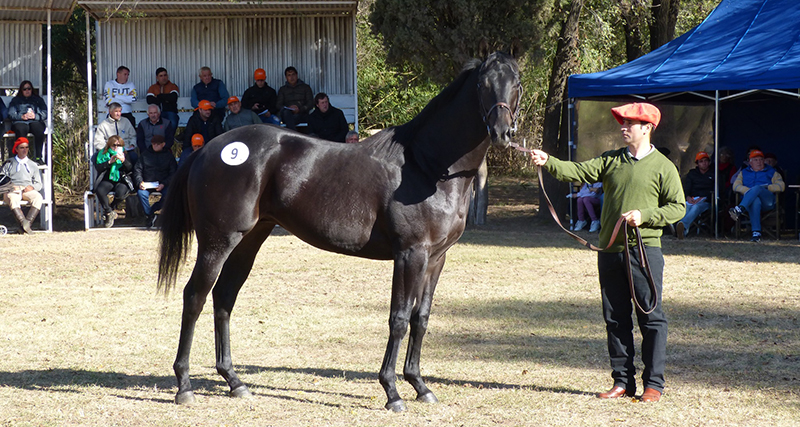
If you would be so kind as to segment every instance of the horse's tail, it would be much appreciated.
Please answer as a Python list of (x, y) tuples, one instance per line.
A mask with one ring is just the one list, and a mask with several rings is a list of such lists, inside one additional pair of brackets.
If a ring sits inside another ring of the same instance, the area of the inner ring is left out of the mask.
[(174, 287), (180, 267), (186, 261), (187, 253), (192, 242), (192, 232), (194, 228), (188, 204), (188, 178), (191, 167), (197, 156), (193, 155), (187, 158), (182, 166), (178, 170), (170, 183), (169, 189), (162, 210), (162, 215), (159, 216), (160, 228), (158, 276), (158, 291), (163, 290), (167, 294)]

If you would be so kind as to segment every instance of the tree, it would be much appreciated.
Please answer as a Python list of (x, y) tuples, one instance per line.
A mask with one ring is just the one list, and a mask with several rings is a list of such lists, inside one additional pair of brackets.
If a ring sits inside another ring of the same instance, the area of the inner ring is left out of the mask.
[[(567, 157), (568, 143), (566, 130), (569, 125), (569, 115), (567, 105), (567, 82), (569, 75), (574, 74), (578, 68), (578, 46), (580, 17), (585, 0), (571, 0), (568, 5), (568, 9), (562, 14), (565, 18), (562, 24), (557, 43), (556, 53), (552, 62), (546, 105), (544, 113), (542, 147), (543, 151), (553, 154), (560, 158)], [(567, 192), (565, 186), (548, 174), (542, 177), (547, 188), (562, 188), (556, 194), (563, 194)], [(562, 217), (567, 205), (562, 198), (551, 199), (558, 214)], [(546, 204), (544, 193), (540, 191), (540, 207)], [(540, 214), (547, 215), (548, 211), (540, 208)], [(560, 0), (556, 0), (556, 8), (560, 5)]]
[(508, 48), (512, 38), (517, 37), (523, 46), (532, 46), (540, 41), (541, 17), (546, 0), (508, 0), (501, 2), (493, 0), (375, 0), (369, 18), (374, 32), (381, 34), (387, 53), (387, 62), (394, 64), (410, 64), (419, 72), (441, 83), (446, 83), (454, 78), (467, 60), (478, 56), (478, 44), (481, 39), (487, 40), (492, 50), (503, 50)]

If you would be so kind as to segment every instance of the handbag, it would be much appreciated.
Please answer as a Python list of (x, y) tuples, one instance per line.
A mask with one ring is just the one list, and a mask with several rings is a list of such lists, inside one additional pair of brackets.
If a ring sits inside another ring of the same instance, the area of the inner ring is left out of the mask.
[(0, 195), (3, 195), (12, 191), (13, 191), (14, 187), (12, 181), (10, 177), (2, 173), (0, 173)]

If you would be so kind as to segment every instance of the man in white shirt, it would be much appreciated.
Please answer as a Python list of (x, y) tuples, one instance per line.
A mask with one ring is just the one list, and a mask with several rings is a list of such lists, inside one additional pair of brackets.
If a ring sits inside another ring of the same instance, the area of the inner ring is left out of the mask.
[(131, 104), (137, 100), (137, 94), (135, 85), (129, 81), (130, 70), (125, 66), (120, 66), (117, 70), (116, 74), (117, 76), (115, 80), (110, 80), (104, 84), (104, 99), (107, 106), (114, 102), (119, 103), (122, 107), (122, 116), (127, 118), (130, 122), (132, 126), (136, 126), (135, 118), (132, 113), (132, 109)]

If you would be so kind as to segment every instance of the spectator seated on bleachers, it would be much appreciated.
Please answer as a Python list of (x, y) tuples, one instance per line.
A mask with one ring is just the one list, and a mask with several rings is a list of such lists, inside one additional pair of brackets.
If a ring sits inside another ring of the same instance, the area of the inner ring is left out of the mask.
[[(31, 159), (42, 161), (43, 157), (43, 150), (45, 139), (46, 122), (48, 115), (47, 110), (47, 106), (44, 100), (33, 92), (33, 86), (30, 81), (26, 80), (20, 84), (18, 93), (11, 101), (8, 107), (8, 117), (11, 122), (11, 129), (17, 137), (27, 137), (28, 133), (32, 134), (34, 139), (33, 144), (30, 149), (31, 153), (27, 157)], [(9, 153), (13, 150), (9, 145)]]
[(146, 97), (147, 104), (158, 105), (161, 109), (161, 116), (168, 120), (177, 127), (179, 122), (178, 107), (178, 101), (180, 94), (178, 86), (173, 83), (169, 80), (169, 74), (165, 68), (159, 67), (156, 71), (156, 83), (149, 87)]
[(251, 110), (259, 116), (262, 122), (269, 124), (280, 125), (280, 119), (278, 116), (279, 110), (276, 106), (277, 100), (277, 92), (266, 83), (266, 71), (260, 68), (254, 71), (255, 84), (246, 90), (243, 95), (241, 100), (243, 108)]
[(286, 68), (284, 74), (287, 82), (279, 88), (276, 106), (280, 111), (281, 119), (288, 129), (295, 130), (298, 123), (306, 123), (308, 119), (308, 113), (314, 106), (314, 97), (313, 92), (310, 86), (298, 78), (298, 73), (295, 67), (291, 66)]
[(190, 117), (182, 135), (182, 149), (180, 159), (181, 164), (190, 155), (193, 150), (192, 143), (192, 136), (196, 134), (202, 135), (204, 142), (209, 141), (224, 132), (222, 126), (221, 120), (212, 114), (213, 107), (210, 102), (205, 100), (200, 102), (192, 116)]
[(358, 132), (354, 131), (349, 131), (346, 135), (345, 142), (348, 143), (358, 143), (359, 141), (359, 137)]
[(320, 92), (314, 97), (315, 107), (308, 117), (308, 125), (310, 134), (328, 140), (336, 142), (345, 142), (349, 127), (343, 112), (339, 109), (331, 105), (327, 94)]
[(729, 210), (729, 214), (734, 221), (738, 220), (740, 215), (746, 212), (750, 218), (752, 235), (751, 241), (758, 243), (761, 239), (761, 213), (771, 210), (775, 207), (776, 197), (774, 193), (783, 192), (785, 188), (785, 184), (780, 174), (776, 172), (774, 168), (765, 164), (763, 151), (758, 150), (751, 150), (749, 156), (749, 166), (741, 170), (733, 185), (733, 190), (743, 195), (741, 202)]
[(137, 90), (133, 82), (129, 80), (130, 72), (129, 68), (125, 66), (119, 66), (116, 72), (116, 79), (110, 80), (105, 83), (103, 95), (105, 103), (108, 107), (114, 101), (122, 106), (122, 116), (129, 120), (132, 126), (136, 125), (131, 105), (137, 100)]
[(156, 105), (148, 105), (148, 118), (141, 121), (137, 127), (136, 131), (137, 139), (137, 144), (140, 155), (151, 146), (153, 137), (157, 135), (162, 137), (166, 144), (165, 150), (169, 151), (174, 143), (174, 137), (176, 129), (176, 124), (171, 123), (170, 121), (161, 117), (160, 108)]
[[(133, 165), (126, 156), (124, 149), (124, 143), (121, 137), (113, 134), (107, 141), (106, 146), (93, 155), (92, 161), (97, 173), (94, 183), (93, 191), (97, 197), (102, 207), (104, 224), (106, 228), (112, 227), (117, 216), (116, 210), (120, 204), (134, 188), (131, 179), (128, 175), (133, 169)], [(109, 203), (108, 194), (113, 191), (115, 193), (113, 202)], [(129, 124), (127, 120), (122, 121)]]
[(136, 132), (134, 128), (127, 119), (122, 118), (122, 108), (119, 103), (113, 102), (109, 105), (109, 110), (108, 117), (100, 123), (97, 127), (94, 139), (94, 146), (97, 151), (101, 150), (105, 148), (110, 137), (116, 135), (122, 139), (127, 158), (132, 164), (135, 163), (137, 157), (136, 152)]
[[(43, 201), (40, 191), (42, 187), (42, 178), (37, 163), (27, 157), (30, 147), (27, 137), (18, 137), (14, 143), (11, 151), (15, 156), (5, 161), (2, 166), (2, 173), (10, 178), (13, 186), (13, 190), (3, 195), (5, 204), (9, 205), (16, 219), (26, 234), (32, 234), (31, 224), (40, 211)], [(29, 202), (31, 206), (26, 216), (22, 213), (21, 204), (23, 200)]]
[(242, 109), (242, 105), (238, 97), (233, 96), (228, 99), (228, 105), (229, 113), (225, 119), (223, 126), (224, 131), (228, 131), (243, 126), (255, 124), (261, 124), (263, 123), (257, 114), (251, 110), (247, 109)]
[[(146, 221), (145, 226), (149, 229), (155, 225), (157, 217), (155, 212), (159, 210), (167, 192), (169, 183), (177, 168), (177, 164), (171, 152), (165, 149), (164, 137), (160, 135), (153, 135), (151, 142), (151, 146), (140, 152), (140, 158), (134, 168), (134, 182), (141, 205), (144, 211)], [(161, 199), (151, 206), (149, 200), (151, 192), (161, 192)]]
[(198, 108), (200, 101), (206, 100), (214, 107), (213, 113), (221, 122), (224, 118), (226, 109), (226, 102), (229, 97), (229, 94), (224, 82), (218, 79), (213, 78), (212, 70), (209, 67), (205, 66), (200, 69), (199, 74), (200, 82), (193, 86), (191, 93), (191, 103), (194, 108)]

